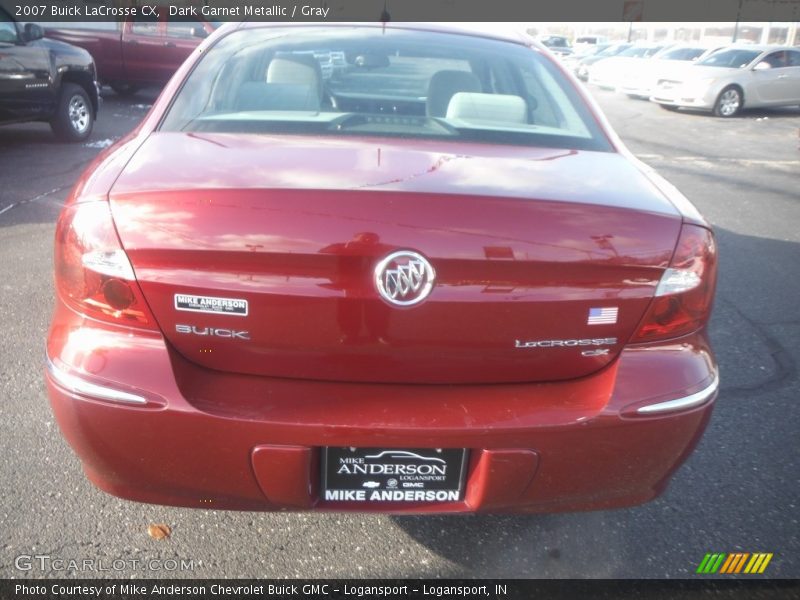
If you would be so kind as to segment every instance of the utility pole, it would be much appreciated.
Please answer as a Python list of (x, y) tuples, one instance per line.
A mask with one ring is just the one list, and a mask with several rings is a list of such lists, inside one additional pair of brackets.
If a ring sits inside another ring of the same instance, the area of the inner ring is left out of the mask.
[(770, 21), (762, 28), (760, 42), (762, 44), (768, 44), (771, 31), (771, 27), (772, 23)]
[(742, 4), (743, 0), (739, 0), (738, 4), (737, 15), (736, 21), (733, 34), (732, 42), (734, 43), (737, 41), (739, 25), (741, 14)]

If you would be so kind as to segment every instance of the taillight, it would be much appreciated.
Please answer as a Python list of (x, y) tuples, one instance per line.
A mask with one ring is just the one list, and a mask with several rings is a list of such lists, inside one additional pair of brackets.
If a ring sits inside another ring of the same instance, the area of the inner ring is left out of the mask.
[(103, 200), (73, 204), (63, 212), (57, 225), (55, 244), (55, 277), (57, 290), (63, 300), (76, 311), (89, 317), (119, 324), (151, 329), (158, 328), (136, 281), (132, 266), (117, 236), (108, 203)]
[(636, 334), (631, 338), (631, 343), (638, 343), (675, 338), (695, 331), (706, 323), (710, 315), (716, 282), (716, 247), (713, 235), (708, 229), (693, 225), (683, 225), (679, 240), (669, 267), (664, 273), (657, 287), (654, 298)]

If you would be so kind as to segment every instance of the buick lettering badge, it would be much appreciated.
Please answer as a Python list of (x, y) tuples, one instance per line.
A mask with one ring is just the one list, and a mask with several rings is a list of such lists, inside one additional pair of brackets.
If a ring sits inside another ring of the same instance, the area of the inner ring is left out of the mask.
[(374, 271), (376, 287), (381, 296), (391, 304), (399, 306), (410, 306), (422, 302), (431, 292), (435, 278), (435, 272), (428, 260), (418, 253), (410, 251), (398, 251), (389, 255), (377, 264)]

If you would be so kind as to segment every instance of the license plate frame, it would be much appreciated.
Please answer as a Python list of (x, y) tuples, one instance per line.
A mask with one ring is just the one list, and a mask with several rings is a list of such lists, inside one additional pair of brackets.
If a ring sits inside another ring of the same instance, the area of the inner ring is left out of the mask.
[(463, 500), (469, 450), (462, 448), (395, 448), (373, 447), (322, 447), (321, 452), (321, 499), (326, 501), (355, 503), (376, 502), (397, 502), (421, 504), (456, 502)]

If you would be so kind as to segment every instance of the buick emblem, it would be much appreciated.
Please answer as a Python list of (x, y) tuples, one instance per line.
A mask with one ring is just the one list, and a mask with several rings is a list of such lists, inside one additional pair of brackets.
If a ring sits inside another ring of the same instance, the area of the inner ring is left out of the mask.
[(410, 306), (421, 302), (428, 296), (432, 289), (435, 278), (435, 272), (428, 260), (418, 253), (410, 251), (398, 251), (389, 255), (379, 262), (375, 268), (375, 283), (378, 291), (385, 300), (392, 304), (400, 306)]

